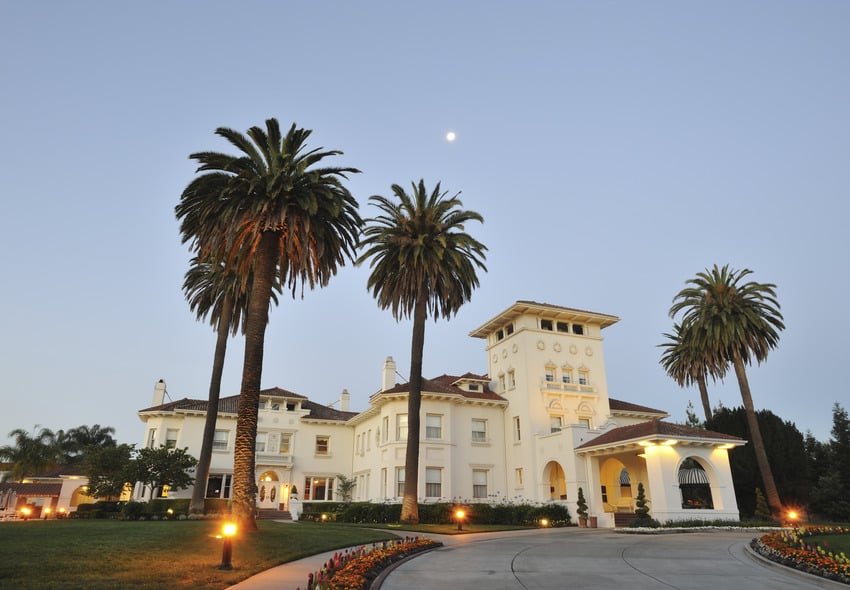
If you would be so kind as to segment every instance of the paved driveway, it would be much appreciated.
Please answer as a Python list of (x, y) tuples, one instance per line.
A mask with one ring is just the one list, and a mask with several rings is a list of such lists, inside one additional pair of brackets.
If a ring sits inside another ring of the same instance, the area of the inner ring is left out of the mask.
[(444, 537), (445, 547), (407, 561), (388, 574), (381, 584), (381, 590), (437, 589), (442, 590), (503, 590), (532, 589), (557, 590), (568, 588), (595, 589), (669, 589), (802, 590), (814, 588), (840, 588), (847, 590), (847, 586), (763, 562), (747, 552), (747, 544), (757, 533), (719, 532), (642, 535), (616, 533), (605, 530), (568, 528), (518, 532), (503, 536), (475, 535)]

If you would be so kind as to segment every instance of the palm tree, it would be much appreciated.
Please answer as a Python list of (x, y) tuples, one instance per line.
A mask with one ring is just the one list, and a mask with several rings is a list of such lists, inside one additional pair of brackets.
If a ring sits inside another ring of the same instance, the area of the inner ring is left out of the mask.
[(62, 450), (56, 444), (56, 436), (50, 429), (41, 428), (36, 424), (32, 434), (23, 429), (16, 429), (7, 434), (14, 439), (14, 445), (7, 445), (0, 448), (0, 460), (11, 464), (11, 470), (4, 476), (4, 480), (11, 479), (17, 482), (22, 482), (26, 477), (38, 474), (59, 464)]
[(240, 156), (211, 152), (194, 153), (189, 157), (199, 163), (198, 175), (184, 190), (175, 211), (181, 222), (182, 241), (191, 243), (200, 258), (224, 261), (226, 268), (237, 273), (248, 296), (244, 322), (245, 348), (234, 451), (233, 512), (244, 528), (256, 529), (254, 518), (257, 487), (254, 471), (255, 447), (265, 334), (273, 291), (276, 286), (287, 285), (294, 297), (298, 288), (324, 286), (345, 262), (354, 258), (362, 221), (357, 212), (357, 201), (342, 183), (355, 168), (315, 168), (324, 158), (342, 153), (338, 151), (306, 150), (306, 141), (312, 132), (292, 125), (286, 136), (282, 135), (277, 119), (267, 119), (265, 129), (256, 126), (247, 130), (247, 136), (228, 128), (219, 128), (215, 131), (240, 151)]
[(413, 321), (408, 403), (408, 429), (405, 470), (405, 486), (400, 520), (405, 523), (418, 523), (418, 506), (417, 502), (421, 397), (425, 323), (428, 316), (451, 318), (470, 297), (479, 283), (475, 267), (486, 270), (484, 263), (486, 247), (464, 232), (464, 224), (470, 221), (484, 222), (481, 214), (462, 210), (462, 203), (457, 195), (447, 198), (439, 183), (429, 195), (423, 179), (413, 184), (410, 196), (400, 185), (391, 185), (398, 202), (378, 195), (369, 198), (382, 214), (367, 221), (363, 243), (364, 251), (358, 259), (358, 265), (369, 258), (372, 271), (367, 284), (382, 309), (391, 308), (394, 318), (411, 317)]
[(710, 420), (712, 415), (706, 381), (709, 376), (714, 380), (725, 377), (727, 367), (727, 363), (695, 345), (689, 331), (683, 330), (681, 325), (675, 323), (673, 334), (666, 333), (662, 334), (668, 340), (658, 346), (665, 348), (661, 358), (661, 364), (669, 376), (681, 387), (692, 386), (695, 382), (699, 389), (706, 422)]
[(687, 331), (695, 346), (713, 358), (721, 359), (733, 366), (742, 397), (754, 450), (769, 504), (775, 513), (782, 513), (782, 506), (769, 463), (758, 424), (745, 368), (754, 360), (760, 364), (779, 341), (778, 332), (785, 328), (773, 284), (742, 281), (753, 272), (748, 269), (738, 271), (726, 265), (720, 268), (716, 265), (686, 282), (688, 286), (675, 296), (670, 311), (671, 318), (682, 312), (682, 328)]
[[(203, 261), (198, 257), (194, 257), (184, 278), (183, 289), (190, 307), (200, 321), (208, 317), (217, 334), (212, 371), (209, 388), (207, 409), (200, 453), (195, 475), (195, 481), (189, 512), (195, 514), (202, 514), (204, 510), (204, 500), (212, 453), (212, 449), (219, 404), (222, 377), (227, 346), (228, 336), (237, 334), (247, 303), (247, 290), (243, 288), (241, 278), (233, 271), (229, 271), (222, 262)], [(277, 294), (272, 292), (272, 303), (277, 304)]]

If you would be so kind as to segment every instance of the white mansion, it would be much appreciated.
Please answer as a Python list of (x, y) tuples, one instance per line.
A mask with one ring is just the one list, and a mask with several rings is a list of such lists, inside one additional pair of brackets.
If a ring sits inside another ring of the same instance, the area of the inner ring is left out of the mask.
[[(616, 514), (633, 513), (638, 482), (644, 485), (652, 517), (660, 521), (700, 518), (738, 520), (738, 515), (727, 451), (746, 442), (734, 436), (664, 422), (667, 412), (611, 398), (608, 394), (601, 331), (619, 320), (615, 316), (520, 300), (469, 334), (485, 341), (489, 374), (446, 375), (423, 381), (419, 487), (420, 502), (565, 502), (574, 517), (579, 487), (602, 528), (615, 526)], [(302, 501), (340, 501), (336, 479), (339, 474), (357, 481), (351, 498), (356, 501), (399, 502), (402, 497), (407, 426), (407, 385), (395, 383), (395, 363), (388, 357), (384, 363), (381, 390), (371, 396), (366, 411), (349, 412), (349, 393), (343, 390), (337, 409), (311, 402), (307, 397), (278, 388), (261, 391), (256, 453), (259, 507), (290, 510), (297, 519)], [(144, 445), (188, 447), (189, 453), (198, 457), (208, 401), (189, 398), (165, 403), (165, 382), (156, 383), (152, 405), (138, 413), (146, 428)], [(226, 498), (230, 496), (238, 395), (220, 399), (210, 473), (206, 488), (207, 497)], [(169, 497), (189, 497), (192, 490), (169, 493)], [(144, 499), (144, 492), (136, 489), (136, 499)]]

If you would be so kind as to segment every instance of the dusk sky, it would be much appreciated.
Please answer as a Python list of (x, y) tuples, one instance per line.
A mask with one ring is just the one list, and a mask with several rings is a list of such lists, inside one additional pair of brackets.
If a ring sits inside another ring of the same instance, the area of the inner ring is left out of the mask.
[[(116, 427), (118, 441), (141, 444), (145, 430), (136, 412), (150, 405), (155, 381), (165, 379), (170, 399), (207, 398), (215, 334), (191, 313), (180, 288), (191, 254), (181, 242), (173, 209), (196, 170), (190, 152), (234, 150), (213, 132), (221, 125), (243, 131), (270, 118), (314, 130), (307, 145), (344, 151), (326, 164), (359, 168), (348, 184), (365, 219), (378, 214), (367, 198), (424, 178), (429, 188), (438, 182), (486, 220), (466, 229), (489, 248), (480, 286), (454, 319), (427, 324), (424, 376), (487, 372), (484, 342), (467, 334), (520, 299), (613, 314), (622, 319), (603, 333), (610, 396), (664, 410), (683, 422), (688, 400), (699, 410), (699, 392), (678, 387), (659, 366), (661, 336), (673, 326), (667, 310), (686, 280), (713, 264), (753, 269), (752, 280), (776, 284), (786, 328), (766, 362), (748, 370), (755, 403), (827, 441), (835, 402), (850, 406), (842, 365), (850, 359), (848, 190), (850, 175), (850, 3), (845, 1), (595, 2), (141, 2), (0, 0), (0, 248), (4, 329), (0, 345), (0, 446), (14, 428), (68, 429), (84, 424)], [(409, 370), (411, 325), (380, 309), (366, 288), (369, 268), (347, 266), (323, 289), (280, 300), (267, 329), (263, 388), (278, 386), (329, 404), (348, 388), (356, 411), (380, 388), (382, 361), (392, 355), (406, 381)], [(237, 394), (244, 350), (239, 338), (230, 341), (221, 395)], [(741, 405), (737, 383), (732, 376), (710, 388), (712, 404)]]

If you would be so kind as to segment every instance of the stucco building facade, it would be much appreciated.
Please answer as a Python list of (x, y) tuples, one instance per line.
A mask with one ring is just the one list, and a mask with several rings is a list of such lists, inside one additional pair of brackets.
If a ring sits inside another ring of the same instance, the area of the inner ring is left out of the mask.
[[(638, 483), (643, 483), (653, 518), (661, 521), (689, 519), (739, 519), (727, 452), (747, 442), (735, 437), (665, 422), (667, 412), (610, 397), (606, 379), (602, 331), (618, 321), (616, 316), (520, 300), (469, 334), (484, 341), (488, 374), (443, 375), (423, 382), (421, 418), (419, 501), (565, 503), (574, 516), (580, 487), (599, 526), (612, 527), (634, 511)], [(338, 475), (355, 479), (351, 500), (374, 502), (399, 502), (402, 496), (407, 425), (407, 384), (397, 384), (394, 359), (388, 357), (382, 367), (382, 389), (370, 396), (365, 411), (350, 411), (350, 395), (344, 390), (334, 408), (312, 402), (306, 396), (278, 388), (261, 391), (256, 460), (259, 507), (290, 510), (297, 517), (302, 501), (339, 501)], [(138, 413), (145, 426), (144, 445), (187, 447), (192, 455), (199, 456), (207, 400), (165, 401), (165, 382), (156, 385), (151, 406)], [(207, 497), (230, 497), (238, 395), (220, 400)], [(137, 500), (152, 492), (136, 490)], [(169, 497), (192, 495), (188, 489)]]

